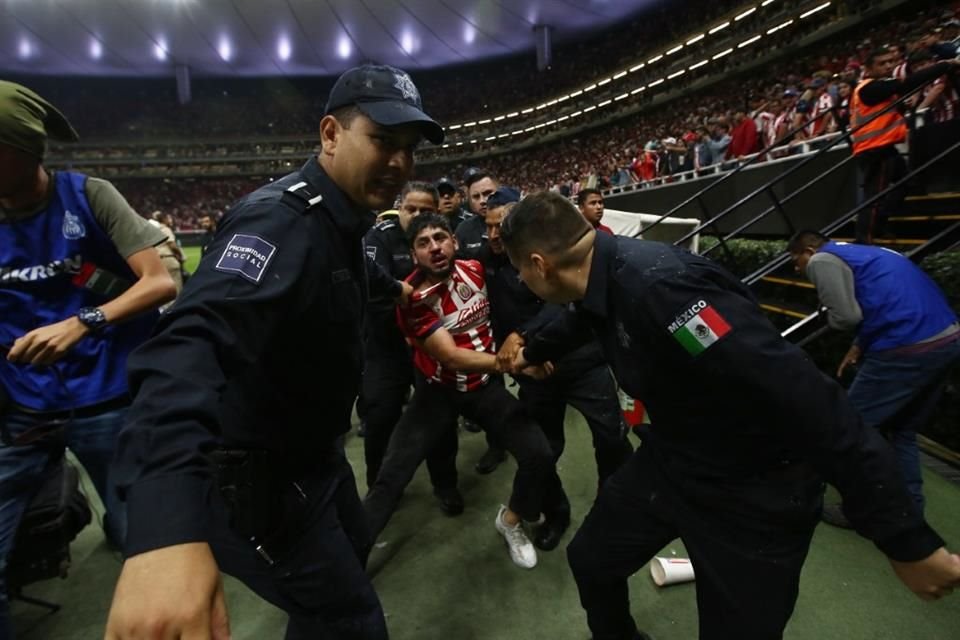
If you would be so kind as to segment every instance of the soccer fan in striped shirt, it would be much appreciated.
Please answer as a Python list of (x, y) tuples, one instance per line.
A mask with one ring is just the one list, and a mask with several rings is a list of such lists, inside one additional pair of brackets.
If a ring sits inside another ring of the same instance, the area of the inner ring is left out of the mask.
[[(522, 568), (533, 568), (537, 561), (536, 551), (523, 529), (523, 520), (530, 522), (540, 520), (544, 479), (553, 472), (553, 455), (543, 430), (525, 414), (518, 400), (504, 388), (497, 364), (483, 265), (473, 260), (454, 260), (458, 244), (444, 216), (424, 214), (412, 220), (407, 232), (417, 270), (406, 279), (415, 288), (408, 305), (398, 308), (398, 322), (414, 347), (415, 393), (393, 433), (379, 474), (364, 503), (373, 536), (377, 537), (385, 527), (418, 466), (443, 433), (462, 414), (496, 436), (518, 462), (512, 492), (506, 506), (500, 506), (494, 525), (507, 543), (512, 561)], [(549, 368), (535, 367), (523, 372), (541, 378)]]

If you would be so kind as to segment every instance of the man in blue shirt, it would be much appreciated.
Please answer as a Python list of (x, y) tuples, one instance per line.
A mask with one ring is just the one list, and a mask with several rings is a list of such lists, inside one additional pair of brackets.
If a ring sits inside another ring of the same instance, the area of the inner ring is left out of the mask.
[[(960, 325), (944, 294), (924, 272), (907, 258), (889, 249), (833, 241), (817, 232), (808, 230), (797, 233), (787, 246), (798, 272), (804, 275), (815, 285), (831, 329), (856, 332), (857, 337), (838, 367), (837, 378), (841, 377), (848, 366), (857, 365), (858, 371), (848, 391), (849, 399), (867, 425), (888, 432), (909, 492), (922, 514), (924, 505), (917, 433), (931, 418), (942, 392), (950, 367), (960, 361)], [(840, 526), (851, 526), (838, 505), (826, 505), (824, 512), (825, 521)]]
[(0, 81), (0, 354), (0, 415), (0, 639), (12, 639), (7, 606), (6, 567), (15, 534), (28, 503), (66, 444), (84, 465), (106, 508), (105, 527), (107, 536), (116, 546), (124, 543), (127, 516), (108, 471), (129, 401), (126, 376), (126, 356), (147, 337), (157, 317), (151, 312), (175, 295), (174, 286), (154, 246), (164, 243), (164, 235), (135, 213), (111, 183), (77, 173), (48, 171), (42, 164), (48, 138), (75, 141), (78, 135), (55, 107), (26, 87)]
[[(574, 305), (576, 309), (528, 340), (515, 365), (556, 360), (563, 351), (595, 333), (622, 390), (643, 402), (653, 421), (643, 432), (643, 446), (607, 481), (567, 552), (594, 640), (631, 640), (641, 637), (630, 614), (627, 579), (676, 537), (683, 540), (696, 571), (701, 640), (780, 638), (799, 592), (799, 577), (820, 512), (825, 480), (840, 489), (857, 530), (876, 544), (908, 587), (924, 599), (942, 597), (960, 583), (960, 557), (946, 552), (943, 541), (923, 520), (900, 479), (893, 451), (874, 429), (865, 426), (835, 383), (823, 376), (800, 349), (783, 339), (758, 306), (748, 288), (715, 263), (668, 245), (595, 232), (570, 202), (556, 194), (542, 193), (527, 197), (508, 214), (501, 225), (501, 237), (510, 258), (531, 290), (546, 301)], [(551, 339), (537, 342), (549, 330)]]

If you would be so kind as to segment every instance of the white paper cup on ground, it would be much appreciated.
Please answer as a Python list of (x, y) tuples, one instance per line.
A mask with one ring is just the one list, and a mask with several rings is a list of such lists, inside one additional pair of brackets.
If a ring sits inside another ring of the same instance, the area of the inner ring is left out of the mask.
[(695, 577), (693, 566), (690, 560), (685, 558), (675, 558), (655, 557), (650, 565), (651, 572), (651, 576), (655, 584), (660, 587), (686, 582), (693, 581)]

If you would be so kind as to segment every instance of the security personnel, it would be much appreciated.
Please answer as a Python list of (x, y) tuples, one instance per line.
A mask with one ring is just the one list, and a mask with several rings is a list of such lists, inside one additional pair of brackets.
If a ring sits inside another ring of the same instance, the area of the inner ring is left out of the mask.
[[(907, 171), (905, 163), (895, 145), (906, 142), (908, 131), (906, 122), (896, 109), (889, 108), (899, 97), (957, 68), (960, 63), (957, 59), (937, 64), (902, 81), (890, 77), (899, 59), (899, 53), (888, 47), (882, 47), (870, 53), (866, 61), (864, 77), (854, 90), (851, 100), (851, 118), (853, 154), (857, 159), (862, 198), (866, 201), (903, 178)], [(878, 232), (884, 233), (887, 219), (900, 211), (906, 194), (905, 187), (898, 187), (860, 212), (857, 219), (856, 242), (870, 244)]]
[(109, 182), (73, 172), (47, 170), (42, 164), (48, 137), (75, 142), (78, 134), (55, 107), (25, 86), (0, 81), (0, 617), (0, 639), (13, 640), (7, 597), (6, 567), (24, 511), (68, 445), (85, 468), (106, 508), (104, 528), (112, 544), (123, 544), (126, 515), (108, 471), (129, 401), (125, 364), (129, 353), (148, 337), (157, 316), (155, 309), (175, 295), (175, 289), (155, 247), (165, 241), (162, 233), (137, 214)]
[(474, 217), (463, 222), (456, 231), (456, 237), (459, 245), (458, 258), (463, 259), (475, 259), (479, 256), (479, 252), (486, 242), (486, 226), (484, 217), (487, 198), (494, 193), (499, 186), (498, 182), (489, 172), (476, 168), (469, 168), (464, 175), (464, 188), (467, 192), (468, 206)]
[[(366, 431), (364, 445), (367, 487), (373, 487), (390, 439), (414, 380), (412, 353), (397, 323), (395, 301), (388, 296), (371, 297), (365, 320), (365, 361), (363, 378), (364, 416)], [(366, 255), (397, 280), (402, 280), (415, 270), (406, 231), (412, 219), (423, 213), (436, 213), (439, 199), (436, 189), (432, 185), (422, 182), (409, 182), (403, 188), (397, 216), (377, 224), (364, 237)], [(464, 509), (463, 499), (457, 488), (456, 458), (458, 443), (455, 427), (446, 431), (436, 447), (427, 457), (427, 464), (435, 494), (440, 501), (441, 510), (449, 515), (459, 515)]]
[(434, 185), (438, 193), (439, 199), (439, 203), (437, 213), (446, 216), (452, 228), (455, 232), (460, 224), (474, 215), (462, 208), (462, 195), (456, 185), (448, 178), (442, 178)]
[[(889, 434), (907, 488), (921, 514), (925, 504), (917, 433), (933, 418), (950, 369), (960, 361), (960, 324), (946, 297), (933, 280), (908, 258), (889, 249), (832, 241), (816, 231), (804, 230), (795, 235), (787, 246), (797, 270), (815, 285), (821, 304), (826, 307), (828, 325), (834, 329), (857, 332), (857, 337), (838, 367), (837, 378), (841, 377), (847, 366), (859, 365), (848, 393), (849, 399), (867, 425)], [(850, 527), (839, 505), (825, 505), (823, 519), (830, 524)]]
[[(299, 170), (244, 197), (224, 217), (214, 241), (177, 303), (161, 320), (156, 334), (129, 360), (130, 377), (136, 396), (114, 466), (130, 510), (125, 560), (105, 633), (108, 639), (144, 637), (145, 630), (163, 629), (162, 637), (227, 637), (229, 631), (219, 571), (229, 572), (290, 615), (286, 639), (329, 637), (386, 640), (387, 634), (381, 605), (363, 569), (369, 540), (352, 472), (339, 442), (347, 430), (360, 381), (362, 359), (361, 326), (367, 295), (366, 259), (361, 242), (377, 211), (388, 207), (413, 171), (413, 153), (423, 136), (437, 144), (443, 139), (443, 129), (423, 112), (418, 91), (407, 73), (391, 67), (366, 65), (346, 71), (333, 86), (319, 129), (321, 151)], [(332, 369), (336, 375), (319, 375), (321, 369)]]
[[(631, 456), (632, 448), (626, 438), (627, 430), (620, 407), (616, 387), (596, 339), (555, 362), (552, 375), (542, 380), (517, 375), (520, 403), (543, 430), (551, 446), (556, 464), (565, 449), (564, 425), (566, 405), (570, 404), (584, 416), (592, 434), (598, 473), (599, 486)], [(546, 304), (525, 285), (504, 252), (499, 233), (501, 221), (509, 209), (520, 199), (519, 191), (502, 185), (486, 202), (486, 216), (488, 243), (481, 254), (491, 306), (491, 318), (499, 359), (505, 364), (511, 364), (517, 352), (524, 344), (524, 336), (550, 321), (562, 308), (557, 305)], [(545, 520), (534, 536), (533, 542), (539, 549), (550, 550), (556, 547), (570, 524), (570, 504), (558, 475), (555, 471), (549, 478), (544, 499)]]
[[(824, 480), (840, 489), (850, 521), (888, 556), (897, 575), (916, 593), (926, 599), (940, 598), (960, 583), (960, 558), (945, 551), (942, 540), (919, 515), (899, 476), (893, 451), (874, 429), (866, 428), (838, 385), (826, 378), (799, 348), (784, 340), (758, 307), (749, 290), (716, 264), (668, 245), (595, 232), (570, 202), (557, 194), (541, 193), (525, 198), (503, 221), (500, 238), (530, 289), (549, 302), (575, 304), (577, 312), (565, 315), (567, 335), (587, 335), (593, 329), (623, 391), (643, 401), (653, 420), (638, 451), (606, 484), (568, 549), (568, 557), (595, 640), (640, 638), (630, 613), (627, 579), (675, 537), (682, 539), (696, 570), (701, 640), (780, 638), (797, 599), (801, 569), (819, 516)], [(534, 340), (525, 347), (517, 367), (557, 355), (557, 349), (538, 347)]]

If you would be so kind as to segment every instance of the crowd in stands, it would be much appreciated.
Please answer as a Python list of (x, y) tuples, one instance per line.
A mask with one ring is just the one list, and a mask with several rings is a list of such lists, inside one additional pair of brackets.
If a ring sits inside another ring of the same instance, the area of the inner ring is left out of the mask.
[[(114, 79), (18, 78), (62, 107), (84, 139), (147, 139), (164, 136), (182, 138), (186, 136), (227, 137), (266, 135), (299, 135), (314, 130), (332, 83), (332, 78), (282, 78), (250, 79), (193, 79), (191, 103), (178, 105), (175, 85), (171, 78), (130, 80), (123, 83), (123, 92), (117, 92)], [(636, 62), (639, 42), (643, 52), (666, 45), (747, 5), (746, 0), (689, 0), (683, 3), (660, 2), (627, 23), (575, 43), (565, 44), (560, 39), (554, 49), (553, 64), (548, 71), (538, 71), (535, 58), (530, 52), (501, 59), (426, 71), (409, 70), (433, 116), (442, 122), (462, 121), (485, 113), (506, 111), (520, 104), (527, 105), (596, 79), (599, 74)], [(812, 0), (777, 0), (775, 7), (806, 4)], [(739, 29), (750, 29), (760, 12), (736, 24)]]
[[(784, 55), (765, 63), (786, 41), (803, 36), (803, 30), (765, 39), (762, 47), (750, 47), (725, 58), (728, 68), (741, 67), (725, 75), (721, 66), (711, 66), (709, 74), (724, 79), (703, 89), (689, 86), (702, 80), (693, 72), (671, 85), (671, 92), (681, 94), (591, 131), (560, 137), (555, 127), (544, 130), (543, 137), (561, 138), (529, 149), (497, 155), (494, 142), (475, 157), (445, 164), (436, 152), (420, 154), (421, 177), (459, 176), (468, 166), (481, 165), (527, 191), (553, 189), (572, 195), (585, 186), (602, 188), (655, 181), (686, 171), (697, 171), (713, 165), (735, 166), (737, 160), (775, 142), (796, 143), (845, 127), (845, 103), (858, 78), (863, 58), (870, 50), (883, 43), (902, 44), (906, 70), (912, 55), (916, 68), (924, 64), (922, 40), (956, 38), (958, 7), (926, 2), (922, 11), (909, 4), (892, 19), (884, 19), (809, 46), (801, 55)], [(106, 166), (90, 171), (114, 179), (138, 210), (145, 214), (156, 209), (171, 210), (181, 229), (195, 228), (198, 216), (222, 212), (233, 200), (262, 183), (269, 176), (285, 174), (312, 149), (313, 141), (293, 140), (157, 145), (139, 153), (144, 175), (162, 175), (171, 168), (162, 162), (165, 158), (194, 159), (198, 162), (175, 167), (187, 174), (196, 169), (199, 175), (259, 174), (250, 178), (219, 178), (122, 180), (123, 171)], [(957, 94), (952, 86), (943, 85), (932, 102), (940, 118), (954, 117)], [(78, 148), (72, 158), (123, 158), (131, 153), (128, 147)], [(833, 105), (838, 108), (813, 126), (785, 140), (787, 130)], [(596, 79), (599, 56), (582, 54), (581, 58)], [(622, 62), (612, 52), (600, 70), (609, 72)], [(296, 110), (294, 98), (278, 101), (274, 108)], [(703, 15), (692, 12), (689, 24), (704, 25)], [(477, 95), (477, 91), (447, 90), (449, 95)], [(669, 37), (689, 33), (690, 29), (677, 26)], [(314, 121), (317, 109), (297, 113)], [(206, 123), (218, 120), (216, 111), (201, 118)], [(717, 13), (737, 3), (715, 3)], [(823, 26), (811, 20), (803, 27), (810, 30)], [(512, 85), (502, 78), (504, 96)], [(257, 161), (243, 165), (242, 158), (256, 157)], [(671, 13), (670, 25), (682, 23)], [(843, 11), (832, 14), (831, 21), (843, 16)], [(555, 90), (569, 89), (571, 84), (560, 84)], [(754, 63), (747, 74), (741, 65)], [(707, 3), (691, 3), (704, 10)], [(148, 171), (155, 159), (155, 173)]]
[[(426, 166), (421, 169), (426, 176), (458, 176), (470, 165), (480, 163), (497, 175), (508, 176), (525, 191), (551, 189), (573, 195), (581, 188), (606, 188), (638, 183), (651, 183), (668, 176), (720, 164), (724, 168), (735, 166), (737, 160), (758, 152), (772, 144), (793, 145), (843, 129), (849, 121), (849, 96), (862, 74), (862, 62), (870, 50), (883, 44), (899, 45), (904, 59), (897, 72), (903, 74), (929, 63), (925, 45), (937, 40), (951, 40), (960, 35), (957, 9), (938, 6), (892, 21), (886, 21), (834, 42), (818, 43), (808, 54), (764, 65), (763, 72), (735, 75), (704, 91), (693, 93), (607, 127), (523, 151), (456, 163)], [(958, 107), (957, 90), (943, 79), (938, 83), (935, 99), (929, 101), (936, 121), (954, 117)], [(788, 133), (824, 111), (830, 111), (814, 124), (788, 137)]]

